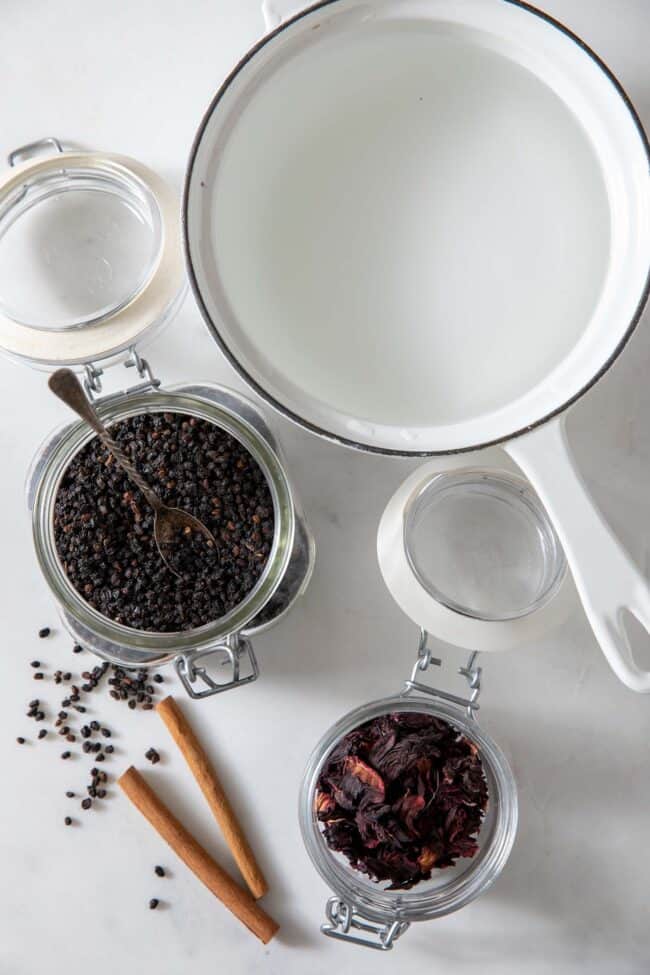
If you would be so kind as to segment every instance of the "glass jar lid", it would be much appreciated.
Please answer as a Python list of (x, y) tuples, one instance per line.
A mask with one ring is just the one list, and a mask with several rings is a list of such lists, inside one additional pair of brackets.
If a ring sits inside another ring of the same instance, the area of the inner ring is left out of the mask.
[(381, 571), (392, 597), (416, 624), (441, 639), (458, 646), (485, 651), (510, 649), (536, 638), (566, 617), (571, 608), (572, 589), (564, 553), (549, 517), (531, 485), (500, 449), (494, 447), (475, 458), (455, 457), (432, 460), (413, 472), (400, 486), (386, 506), (378, 529), (377, 551)]
[(152, 328), (168, 319), (185, 290), (178, 207), (174, 192), (162, 179), (138, 161), (118, 155), (64, 150), (56, 139), (45, 139), (11, 153), (8, 173), (0, 180), (0, 347), (8, 354), (42, 367), (102, 360), (125, 351)]
[(468, 469), (432, 475), (409, 500), (404, 516), (404, 544), (408, 560), (419, 582), (434, 598), (452, 610), (475, 619), (508, 620), (524, 617), (545, 605), (557, 591), (566, 569), (565, 557), (552, 525), (532, 487), (522, 478), (496, 470)]

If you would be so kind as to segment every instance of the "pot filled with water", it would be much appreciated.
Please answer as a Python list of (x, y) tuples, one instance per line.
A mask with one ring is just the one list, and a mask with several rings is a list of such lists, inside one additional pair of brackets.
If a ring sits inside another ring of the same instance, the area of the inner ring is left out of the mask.
[(455, 453), (501, 442), (537, 490), (553, 520), (595, 634), (617, 676), (633, 690), (650, 692), (650, 676), (631, 659), (622, 620), (627, 609), (650, 627), (650, 595), (646, 582), (613, 537), (586, 493), (567, 446), (562, 423), (566, 410), (608, 370), (636, 328), (647, 297), (650, 262), (650, 193), (648, 144), (637, 115), (620, 85), (603, 62), (564, 26), (526, 4), (504, 0), (324, 0), (282, 21), (266, 3), (268, 33), (239, 63), (214, 98), (201, 123), (190, 157), (184, 197), (184, 233), (190, 280), (207, 324), (242, 377), (276, 409), (322, 437), (365, 450), (398, 455)]

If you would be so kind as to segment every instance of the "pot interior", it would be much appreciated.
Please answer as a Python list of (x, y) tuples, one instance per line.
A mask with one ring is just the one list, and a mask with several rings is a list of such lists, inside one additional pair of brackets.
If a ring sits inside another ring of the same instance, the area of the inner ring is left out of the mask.
[[(503, 0), (440, 2), (377, 3), (334, 2), (313, 11), (280, 32), (240, 66), (209, 111), (195, 147), (186, 194), (188, 252), (196, 290), (207, 319), (245, 376), (276, 405), (326, 434), (372, 448), (414, 452), (453, 450), (499, 440), (554, 412), (589, 384), (624, 338), (646, 285), (650, 236), (638, 219), (647, 209), (647, 154), (634, 117), (605, 70), (568, 35), (543, 17)], [(614, 288), (620, 297), (612, 318)]]

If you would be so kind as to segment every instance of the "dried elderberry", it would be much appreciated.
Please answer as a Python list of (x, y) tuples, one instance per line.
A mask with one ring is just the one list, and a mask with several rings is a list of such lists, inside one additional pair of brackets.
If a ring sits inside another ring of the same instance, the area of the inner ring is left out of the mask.
[(267, 562), (274, 535), (273, 501), (263, 471), (251, 455), (237, 440), (212, 423), (183, 414), (153, 412), (115, 422), (110, 431), (133, 462), (147, 477), (165, 503), (182, 508), (200, 519), (214, 535), (218, 547), (210, 552), (203, 544), (200, 558), (189, 558), (179, 578), (164, 565), (154, 543), (153, 511), (97, 438), (92, 439), (71, 461), (61, 481), (55, 502), (54, 529), (57, 550), (69, 581), (95, 609), (110, 619), (136, 629), (164, 632), (192, 629), (224, 616), (245, 598), (257, 582)]

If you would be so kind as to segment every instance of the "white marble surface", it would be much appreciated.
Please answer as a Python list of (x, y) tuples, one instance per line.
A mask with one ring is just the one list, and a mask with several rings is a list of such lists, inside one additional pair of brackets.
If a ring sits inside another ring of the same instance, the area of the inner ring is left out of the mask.
[[(415, 630), (392, 603), (381, 582), (374, 555), (376, 525), (385, 501), (414, 463), (359, 455), (322, 443), (274, 417), (320, 548), (313, 584), (303, 602), (283, 624), (258, 641), (263, 676), (255, 686), (189, 708), (250, 830), (273, 889), (267, 904), (283, 925), (278, 939), (264, 949), (180, 866), (117, 792), (101, 811), (75, 815), (84, 825), (65, 829), (66, 789), (83, 785), (85, 760), (59, 761), (59, 742), (33, 743), (35, 726), (22, 715), (32, 695), (56, 702), (52, 681), (35, 684), (28, 662), (33, 658), (76, 669), (69, 639), (58, 628), (50, 641), (38, 642), (36, 630), (57, 618), (35, 564), (23, 499), (23, 475), (40, 440), (65, 414), (47, 393), (44, 375), (1, 361), (0, 370), (2, 620), (0, 765), (4, 771), (0, 823), (0, 974), (10, 975), (155, 972), (159, 975), (229, 971), (234, 975), (393, 971), (492, 975), (647, 972), (650, 956), (647, 891), (650, 701), (625, 690), (610, 673), (579, 607), (562, 629), (532, 647), (485, 660), (484, 723), (510, 754), (521, 791), (521, 828), (510, 863), (490, 893), (456, 915), (412, 929), (392, 954), (384, 956), (328, 942), (317, 933), (328, 892), (305, 857), (296, 822), (296, 796), (307, 752), (326, 727), (346, 709), (396, 689), (412, 661)], [(3, 0), (0, 86), (1, 152), (46, 134), (137, 156), (180, 185), (188, 148), (203, 109), (229, 67), (262, 30), (257, 0), (141, 0), (135, 2)], [(649, 570), (648, 479), (650, 472), (650, 321), (646, 320), (612, 373), (574, 409), (569, 429), (582, 469), (600, 505), (643, 569)], [(650, 122), (649, 3), (641, 0), (544, 0), (547, 9), (581, 33), (610, 63), (634, 99), (647, 126)], [(164, 758), (150, 778), (207, 846), (229, 862), (209, 812), (155, 714), (135, 714), (102, 697), (101, 715), (120, 727), (115, 757), (104, 767), (114, 774), (156, 744)], [(149, 351), (157, 372), (170, 381), (205, 378), (241, 385), (211, 341), (190, 298), (173, 328)], [(170, 867), (170, 879), (157, 880), (152, 869), (158, 861)], [(146, 904), (159, 895), (166, 909), (149, 913)], [(14, 741), (21, 732), (31, 741), (21, 748)], [(455, 666), (461, 657), (451, 650), (446, 657)]]

